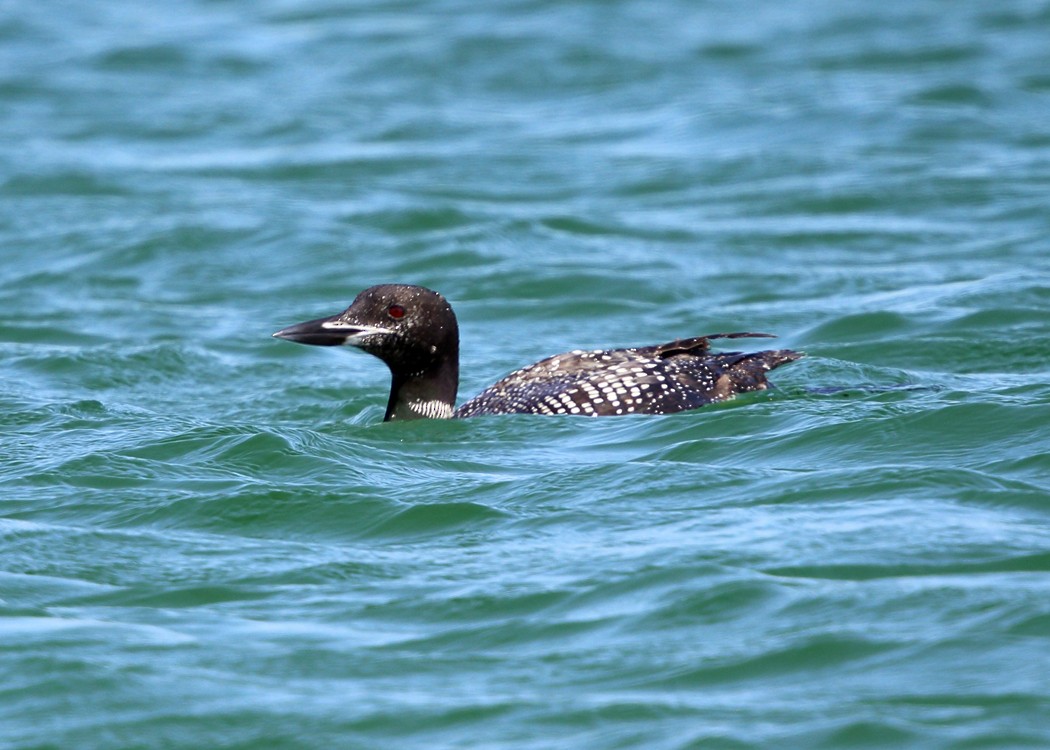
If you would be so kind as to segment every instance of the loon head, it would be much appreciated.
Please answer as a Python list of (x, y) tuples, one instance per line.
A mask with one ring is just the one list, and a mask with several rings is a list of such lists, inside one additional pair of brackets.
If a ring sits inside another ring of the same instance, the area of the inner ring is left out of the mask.
[(303, 322), (275, 332), (274, 337), (306, 344), (325, 346), (349, 345), (370, 353), (387, 363), (392, 375), (392, 387), (385, 420), (399, 419), (451, 417), (458, 385), (458, 325), (451, 306), (439, 293), (421, 286), (389, 284), (371, 287), (361, 292), (347, 309), (336, 315)]

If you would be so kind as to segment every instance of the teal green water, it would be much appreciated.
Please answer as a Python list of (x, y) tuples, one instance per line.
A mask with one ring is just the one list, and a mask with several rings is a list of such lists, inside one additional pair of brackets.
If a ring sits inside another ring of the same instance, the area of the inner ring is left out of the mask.
[[(1045, 1), (868, 3), (794, 2), (375, 2), (189, 0), (171, 3), (8, 3), (0, 29), (0, 748), (1050, 748), (1050, 6)], [(518, 417), (382, 425), (388, 374), (377, 359), (271, 340), (272, 330), (342, 309), (362, 287), (390, 280), (424, 284), (446, 293), (461, 317), (464, 399), (518, 366), (567, 349), (635, 345), (723, 330), (770, 331), (809, 357), (776, 371), (777, 391), (674, 416), (603, 419)]]

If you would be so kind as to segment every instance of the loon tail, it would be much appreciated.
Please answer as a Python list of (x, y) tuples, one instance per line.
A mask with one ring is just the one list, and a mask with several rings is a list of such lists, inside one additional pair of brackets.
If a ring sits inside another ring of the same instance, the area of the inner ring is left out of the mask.
[(722, 359), (723, 370), (716, 383), (716, 392), (727, 399), (735, 393), (762, 390), (773, 387), (766, 377), (768, 372), (782, 365), (803, 358), (805, 354), (783, 348), (782, 350), (769, 350), (743, 354), (739, 353), (730, 353), (715, 356)]

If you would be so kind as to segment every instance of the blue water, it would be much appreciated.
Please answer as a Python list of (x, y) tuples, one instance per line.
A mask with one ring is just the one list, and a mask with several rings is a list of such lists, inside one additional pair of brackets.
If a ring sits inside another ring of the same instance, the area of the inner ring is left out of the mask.
[[(1046, 1), (869, 3), (567, 2), (331, 2), (304, 0), (64, 3), (9, 3), (0, 21), (0, 748), (1048, 748), (1050, 737), (1050, 8)], [(808, 357), (775, 371), (776, 390), (669, 417), (577, 418), (512, 417), (382, 424), (389, 375), (366, 354), (291, 345), (269, 337), (278, 327), (340, 311), (363, 287), (396, 280), (441, 290), (460, 315), (463, 399), (525, 363), (573, 348), (631, 346), (725, 330), (769, 331)]]

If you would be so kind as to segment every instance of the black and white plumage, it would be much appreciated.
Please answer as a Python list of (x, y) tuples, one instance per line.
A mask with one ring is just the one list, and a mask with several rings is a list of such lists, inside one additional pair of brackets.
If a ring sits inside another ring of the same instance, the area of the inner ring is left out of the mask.
[(673, 413), (732, 398), (737, 393), (768, 389), (767, 371), (803, 356), (792, 350), (710, 353), (710, 340), (766, 337), (770, 334), (738, 332), (706, 335), (647, 347), (570, 352), (550, 357), (511, 373), (457, 409), (459, 341), (456, 316), (443, 296), (422, 286), (388, 284), (367, 288), (340, 314), (296, 324), (272, 334), (276, 337), (313, 345), (351, 345), (381, 358), (391, 370), (392, 386), (384, 420), (424, 418), (460, 418), (496, 414), (519, 413), (596, 416)]

